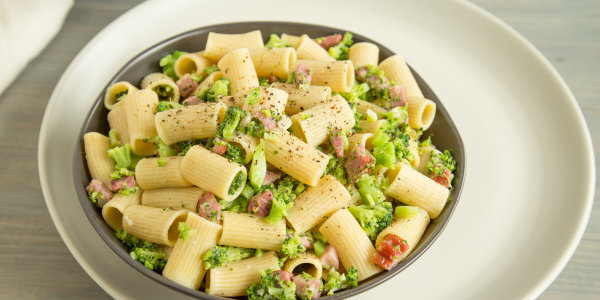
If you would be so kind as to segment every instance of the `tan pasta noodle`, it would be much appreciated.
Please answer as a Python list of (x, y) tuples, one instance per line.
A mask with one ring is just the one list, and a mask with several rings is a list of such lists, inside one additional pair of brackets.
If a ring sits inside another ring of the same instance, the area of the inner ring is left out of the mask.
[(408, 205), (417, 206), (427, 211), (431, 219), (435, 219), (439, 215), (446, 203), (449, 194), (449, 190), (428, 177), (418, 172), (409, 165), (405, 163), (399, 163), (394, 170), (390, 171), (387, 177), (390, 185), (384, 193)]
[(173, 210), (188, 210), (193, 212), (197, 212), (197, 207), (198, 201), (205, 192), (205, 191), (197, 187), (181, 187), (177, 188), (168, 188), (145, 190), (141, 198), (141, 205), (162, 208), (167, 208)]
[(293, 47), (297, 49), (300, 43), (301, 37), (287, 34), (285, 33), (284, 32), (281, 36), (281, 40), (291, 45)]
[(289, 48), (274, 48), (270, 49), (264, 48), (254, 48), (248, 49), (256, 71), (258, 76), (266, 76), (273, 75), (282, 78), (287, 77), (291, 70), (291, 68), (297, 60), (295, 48), (287, 47)]
[(288, 132), (279, 128), (276, 128), (269, 133), (269, 138), (265, 139), (265, 154), (267, 162), (298, 180), (311, 186), (316, 185), (319, 179), (325, 170), (329, 161), (329, 157)]
[(223, 228), (223, 232), (218, 244), (223, 245), (247, 248), (253, 248), (267, 250), (279, 250), (285, 238), (286, 232), (286, 227), (284, 219), (274, 224), (269, 223), (262, 218), (248, 213), (239, 213), (224, 211), (222, 212)]
[(135, 192), (127, 195), (123, 195), (119, 193), (115, 194), (111, 200), (102, 208), (102, 215), (107, 224), (116, 231), (117, 230), (123, 229), (122, 221), (123, 215), (128, 207), (135, 204), (140, 204), (140, 197), (142, 194), (142, 190), (138, 187)]
[(224, 297), (234, 297), (246, 295), (246, 288), (255, 282), (260, 281), (261, 277), (259, 270), (264, 270), (268, 269), (275, 270), (279, 270), (278, 258), (272, 250), (259, 257), (254, 257), (230, 263), (225, 266), (209, 269), (206, 282), (206, 293), (213, 295)]
[(148, 140), (157, 135), (156, 129), (154, 123), (154, 115), (155, 109), (158, 103), (158, 97), (152, 90), (138, 90), (128, 94), (124, 101), (125, 111), (127, 118), (127, 125), (129, 136), (129, 143), (133, 152), (139, 155), (145, 155), (143, 156), (154, 155), (157, 151), (156, 146)]
[(259, 97), (259, 101), (257, 103), (251, 104), (244, 102), (242, 109), (248, 112), (253, 116), (258, 112), (264, 109), (268, 109), (278, 113), (283, 113), (285, 109), (287, 102), (288, 98), (288, 94), (282, 90), (269, 87), (260, 87)]
[(121, 81), (113, 84), (108, 88), (105, 94), (104, 99), (104, 105), (108, 110), (112, 110), (117, 104), (122, 102), (117, 100), (117, 95), (122, 92), (126, 91), (127, 92), (139, 90), (137, 88), (129, 83), (130, 82)]
[(260, 30), (255, 30), (250, 32), (239, 34), (226, 34), (211, 32), (209, 32), (204, 53), (204, 56), (215, 61), (218, 61), (228, 53), (240, 48), (263, 48), (264, 44)]
[[(190, 148), (183, 158), (180, 169), (183, 178), (204, 190), (212, 192), (217, 196), (227, 201), (232, 201), (240, 194), (244, 187), (246, 181), (247, 171), (245, 167), (239, 164), (235, 163), (224, 157), (214, 153), (198, 145)], [(230, 189), (237, 174), (242, 172), (243, 178), (242, 184), (230, 194)]]
[(310, 85), (307, 89), (301, 89), (295, 84), (290, 84), (274, 82), (270, 85), (273, 88), (282, 90), (288, 93), (288, 100), (285, 109), (285, 113), (288, 115), (292, 115), (310, 108), (315, 105), (325, 103), (331, 96), (331, 88), (327, 86)]
[[(144, 77), (140, 85), (144, 89), (154, 91), (158, 96), (159, 101), (166, 101), (179, 102), (180, 95), (179, 88), (172, 78), (162, 73), (152, 73)], [(161, 89), (169, 89), (170, 87), (170, 92), (166, 93), (170, 96), (164, 96), (160, 94)]]
[(373, 144), (372, 146), (371, 141), (373, 138), (373, 134), (371, 133), (354, 133), (349, 136), (348, 137), (348, 147), (347, 151), (344, 151), (344, 155), (347, 156), (351, 153), (355, 146), (359, 145), (363, 145), (366, 149), (371, 150), (373, 149)]
[(308, 67), (311, 71), (312, 78), (310, 83), (313, 84), (323, 86), (329, 86), (333, 92), (338, 92), (343, 93), (350, 92), (354, 84), (354, 67), (351, 61), (347, 60), (343, 61), (326, 61), (304, 60), (299, 59), (296, 63), (297, 65), (302, 64)]
[(204, 56), (203, 51), (198, 52), (182, 54), (176, 61), (174, 65), (174, 71), (177, 76), (181, 77), (186, 74), (203, 75), (205, 68), (216, 63), (214, 61)]
[[(118, 105), (108, 112), (107, 117), (108, 122), (111, 129), (114, 129), (117, 133), (121, 144), (128, 144), (130, 141), (129, 137), (128, 122), (125, 106), (123, 105)], [(121, 101), (122, 104), (125, 100)]]
[(294, 206), (289, 210), (286, 218), (288, 222), (295, 231), (302, 233), (307, 231), (328, 217), (336, 211), (348, 205), (351, 200), (351, 197), (347, 189), (334, 177), (330, 175), (327, 175), (318, 181), (317, 185), (309, 188), (298, 196), (294, 202)]
[(360, 281), (383, 271), (383, 269), (376, 265), (371, 260), (371, 256), (375, 253), (375, 249), (368, 236), (363, 230), (358, 222), (347, 209), (340, 209), (325, 221), (321, 226), (319, 230), (325, 237), (330, 244), (334, 246), (339, 257), (340, 261), (346, 270), (355, 267), (358, 271), (358, 280)]
[[(296, 275), (302, 274), (303, 271), (315, 278), (320, 280), (322, 276), (322, 271), (323, 267), (319, 259), (316, 255), (311, 252), (307, 252), (300, 254), (298, 257), (287, 260), (284, 266), (283, 270), (287, 271)], [(300, 269), (300, 272), (296, 271), (296, 268)]]
[(354, 67), (357, 68), (367, 65), (377, 66), (379, 59), (379, 48), (374, 44), (366, 42), (360, 42), (352, 45), (349, 49), (349, 58), (353, 63)]
[(363, 100), (358, 100), (356, 110), (366, 118), (367, 114), (367, 112), (369, 109), (376, 113), (378, 117), (380, 117), (385, 113), (388, 111), (384, 108), (374, 103), (365, 101)]
[(226, 105), (221, 102), (213, 103), (202, 103), (195, 105), (188, 106), (178, 109), (172, 109), (157, 113), (154, 120), (155, 127), (158, 135), (165, 144), (170, 145), (178, 142), (211, 137), (215, 136), (218, 130), (218, 126), (225, 116), (226, 109)]
[(245, 47), (240, 49), (234, 50), (226, 54), (218, 63), (218, 67), (223, 73), (224, 77), (230, 80), (230, 95), (235, 96), (242, 96), (247, 94), (254, 88), (259, 86), (259, 82), (249, 51)]
[(326, 103), (316, 105), (291, 117), (293, 134), (313, 147), (325, 142), (328, 138), (332, 129), (349, 130), (355, 125), (355, 119), (352, 110), (345, 99), (339, 95), (335, 95)]
[(218, 80), (223, 77), (223, 72), (219, 71), (215, 71), (206, 77), (197, 87), (193, 92), (191, 95), (198, 95), (204, 90), (209, 88)]
[(124, 230), (134, 236), (154, 243), (173, 246), (177, 240), (179, 233), (177, 228), (179, 222), (184, 222), (188, 212), (184, 210), (173, 211), (160, 208), (149, 207), (135, 204), (132, 204), (125, 210), (122, 223)]
[(415, 96), (424, 97), (417, 83), (404, 59), (399, 55), (394, 55), (389, 57), (384, 60), (379, 64), (379, 68), (384, 71), (388, 79), (398, 84), (403, 85), (406, 91), (406, 96)]
[(403, 259), (411, 253), (416, 247), (430, 221), (429, 214), (424, 210), (418, 207), (419, 211), (418, 214), (411, 218), (400, 218), (393, 221), (392, 224), (382, 231), (378, 236), (376, 242), (376, 246), (379, 246), (388, 234), (394, 234), (407, 241), (409, 248), (407, 252), (402, 255), (401, 259)]
[(110, 149), (109, 138), (99, 133), (93, 132), (89, 132), (84, 135), (84, 145), (86, 156), (87, 165), (92, 179), (97, 179), (102, 181), (107, 187), (111, 187), (111, 180), (110, 176), (115, 170), (115, 161), (108, 156), (107, 151)]
[(135, 171), (137, 184), (143, 189), (146, 190), (177, 187), (188, 187), (193, 185), (184, 179), (180, 170), (181, 165), (183, 161), (183, 157), (179, 156), (175, 157), (165, 157), (161, 159), (166, 163), (162, 166), (159, 166), (158, 162), (159, 158), (146, 158), (142, 159), (137, 163)]
[(417, 129), (427, 130), (431, 125), (435, 117), (436, 109), (436, 105), (433, 101), (426, 99), (422, 97), (407, 97), (408, 114), (409, 118), (409, 124), (412, 128)]
[(198, 289), (200, 286), (205, 274), (204, 262), (202, 257), (206, 251), (215, 246), (220, 234), (222, 227), (218, 224), (211, 222), (192, 212), (188, 212), (186, 221), (185, 222), (186, 226), (190, 228), (191, 233), (185, 241), (182, 239), (177, 239), (164, 269), (162, 273), (164, 277), (192, 289)]
[(297, 54), (298, 59), (306, 60), (325, 61), (335, 61), (335, 59), (331, 56), (329, 54), (324, 48), (312, 39), (306, 34), (300, 37), (299, 43), (296, 48)]

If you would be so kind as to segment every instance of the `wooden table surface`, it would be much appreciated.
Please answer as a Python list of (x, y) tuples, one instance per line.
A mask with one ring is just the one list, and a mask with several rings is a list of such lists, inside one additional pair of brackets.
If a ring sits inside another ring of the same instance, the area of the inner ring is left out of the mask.
[[(112, 0), (102, 1), (82, 0), (75, 3), (61, 31), (42, 54), (31, 62), (25, 70), (0, 97), (0, 198), (4, 206), (0, 211), (0, 291), (2, 299), (59, 298), (88, 298), (105, 299), (109, 297), (82, 269), (70, 254), (56, 231), (45, 205), (39, 182), (37, 164), (37, 142), (42, 116), (51, 93), (62, 73), (76, 54), (96, 33), (124, 12), (137, 4), (140, 0)], [(479, 5), (508, 23), (533, 43), (559, 71), (574, 93), (584, 113), (594, 141), (595, 156), (598, 160), (600, 133), (600, 1), (596, 0), (473, 0)], [(545, 299), (598, 299), (600, 292), (600, 222), (599, 196), (595, 196), (595, 208), (582, 241), (567, 266), (540, 298)]]

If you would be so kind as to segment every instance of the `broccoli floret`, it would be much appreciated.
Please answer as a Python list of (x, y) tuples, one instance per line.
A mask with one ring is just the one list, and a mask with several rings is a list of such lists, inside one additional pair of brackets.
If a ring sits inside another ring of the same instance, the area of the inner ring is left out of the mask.
[(369, 90), (369, 87), (367, 83), (364, 83), (360, 84), (356, 81), (350, 92), (346, 93), (341, 93), (342, 96), (349, 102), (353, 102), (363, 98)]
[(182, 108), (183, 106), (180, 104), (176, 102), (166, 101), (159, 101), (158, 105), (156, 107), (156, 111), (159, 112), (168, 111), (166, 110)]
[(343, 40), (339, 43), (337, 45), (333, 46), (328, 49), (329, 54), (337, 60), (347, 60), (349, 56), (349, 48), (353, 43), (353, 39), (352, 41), (353, 36), (350, 32), (346, 32), (343, 37)]
[(178, 237), (184, 241), (182, 242), (186, 242), (191, 236), (195, 234), (196, 230), (192, 229), (187, 225), (186, 226), (185, 222), (179, 222), (178, 225), (178, 229), (179, 233)]
[(343, 158), (339, 158), (333, 154), (329, 154), (330, 159), (327, 166), (325, 171), (324, 174), (325, 175), (329, 174), (333, 176), (344, 185), (347, 183), (347, 179), (346, 170), (344, 166), (344, 162)]
[(451, 172), (455, 171), (456, 167), (456, 162), (453, 158), (451, 152), (447, 150), (442, 152), (432, 151), (430, 160), (427, 164), (427, 168), (430, 174), (443, 175), (444, 169), (448, 169)]
[(217, 65), (215, 64), (213, 65), (207, 66), (204, 70), (204, 72), (208, 75), (217, 71), (219, 71), (219, 69)]
[(128, 89), (126, 89), (116, 94), (115, 97), (116, 102), (118, 102), (122, 100), (126, 97), (128, 93)]
[(110, 148), (114, 148), (120, 146), (121, 146), (121, 144), (119, 140), (119, 136), (117, 131), (115, 129), (111, 129), (109, 132), (109, 142)]
[(432, 143), (431, 139), (433, 135), (433, 134), (432, 134), (427, 137), (428, 138), (419, 143), (419, 148), (425, 148), (432, 147)]
[(245, 98), (245, 102), (250, 105), (256, 104), (256, 103), (260, 102), (260, 95), (261, 89), (257, 87), (258, 88), (255, 88), (248, 93)]
[(222, 266), (227, 264), (233, 262), (249, 258), (255, 255), (255, 249), (244, 248), (225, 246), (216, 246), (209, 250), (204, 254), (202, 258), (205, 263), (205, 269), (209, 270), (208, 269)]
[(374, 146), (373, 151), (373, 155), (375, 159), (376, 164), (382, 165), (389, 168), (393, 168), (396, 164), (396, 148), (393, 143), (388, 142), (380, 146)]
[[(249, 199), (245, 197), (240, 195), (240, 196), (235, 199), (236, 200), (230, 201), (220, 200), (219, 202), (222, 211), (229, 211), (242, 213), (247, 212), (248, 203)], [(244, 189), (245, 190), (250, 187), (247, 184)]]
[(264, 126), (258, 119), (254, 118), (253, 118), (245, 128), (245, 133), (251, 136), (256, 137), (262, 138), (265, 134), (265, 130)]
[(124, 176), (134, 176), (135, 174), (135, 172), (127, 169), (128, 168), (120, 168), (122, 169), (118, 169), (110, 175), (111, 180), (118, 180), (122, 178)]
[(268, 78), (266, 77), (262, 77), (259, 81), (259, 85), (263, 87), (268, 87), (270, 86), (270, 82)]
[(247, 298), (251, 300), (296, 300), (296, 288), (295, 283), (291, 280), (286, 282), (280, 279), (279, 274), (269, 269), (265, 270), (260, 270), (261, 278), (261, 282), (255, 282), (246, 289)]
[(265, 221), (272, 223), (277, 223), (281, 221), (287, 214), (288, 210), (293, 207), (294, 201), (296, 197), (299, 192), (297, 194), (298, 187), (302, 184), (291, 176), (285, 176), (281, 179), (280, 179), (278, 187), (275, 189), (270, 189), (273, 193), (273, 199), (271, 209), (269, 215), (265, 217)]
[(160, 67), (162, 67), (163, 73), (168, 76), (172, 78), (173, 80), (177, 80), (178, 78), (174, 71), (174, 65), (177, 59), (182, 55), (187, 53), (188, 52), (179, 51), (175, 51), (171, 54), (169, 54), (163, 57), (159, 62)]
[(386, 201), (373, 205), (361, 205), (359, 206), (351, 205), (347, 208), (358, 221), (363, 229), (372, 241), (376, 240), (378, 234), (384, 229), (391, 224), (393, 217), (393, 208), (391, 203)]
[(147, 268), (152, 270), (159, 271), (163, 270), (165, 266), (167, 261), (166, 254), (158, 248), (153, 249), (155, 250), (144, 248), (134, 248), (136, 249), (129, 253), (131, 257), (144, 264)]
[(176, 156), (178, 153), (177, 145), (176, 144), (170, 145), (165, 144), (159, 136), (155, 136), (151, 138), (152, 143), (157, 147), (158, 151), (159, 157), (165, 157)]
[(127, 248), (129, 250), (140, 247), (143, 248), (150, 248), (155, 246), (153, 243), (140, 239), (126, 232), (122, 229), (121, 229), (117, 231), (116, 230), (115, 235)]
[(359, 192), (363, 201), (363, 204), (369, 205), (373, 205), (381, 203), (385, 200), (385, 195), (381, 191), (377, 184), (376, 178), (374, 176), (365, 174), (363, 175), (357, 180), (356, 185)]
[(358, 271), (355, 267), (351, 266), (347, 274), (341, 274), (337, 272), (334, 268), (330, 268), (327, 277), (324, 281), (323, 290), (329, 296), (333, 295), (337, 291), (352, 287), (354, 287), (358, 285), (357, 277)]
[(246, 163), (245, 159), (244, 150), (241, 148), (237, 146), (232, 145), (228, 143), (226, 147), (226, 151), (223, 156), (234, 162), (243, 165)]
[(228, 95), (229, 93), (229, 86), (230, 82), (227, 78), (223, 77), (216, 81), (215, 81), (213, 85), (206, 92), (204, 97), (200, 96), (200, 98), (204, 99), (207, 102), (216, 102), (217, 100), (217, 96), (222, 95)]
[(190, 148), (196, 145), (201, 145), (203, 141), (199, 140), (189, 140), (191, 141), (187, 141), (179, 142), (178, 144), (180, 151), (178, 154), (179, 156), (183, 156), (188, 152)]
[(235, 106), (230, 106), (227, 110), (225, 114), (224, 120), (219, 124), (219, 128), (216, 136), (222, 138), (226, 140), (230, 140), (239, 124), (240, 120), (248, 114), (243, 110)]
[(267, 49), (271, 49), (275, 47), (292, 47), (292, 45), (282, 40), (275, 34), (271, 34), (270, 37), (269, 41), (265, 44), (265, 46)]
[[(291, 236), (287, 236), (281, 246), (281, 250), (280, 251), (285, 257), (294, 258), (305, 252), (306, 252), (306, 248), (302, 244), (302, 238), (299, 234), (295, 233)], [(288, 234), (292, 231), (288, 230)]]
[(243, 187), (246, 180), (246, 178), (245, 174), (241, 171), (235, 175), (235, 176), (229, 188), (228, 193), (229, 195), (233, 195), (234, 194), (240, 189)]
[(115, 169), (126, 168), (130, 170), (135, 170), (135, 165), (136, 167), (138, 161), (144, 157), (132, 153), (130, 145), (126, 143), (126, 145), (119, 147), (112, 148), (107, 151), (108, 155), (115, 161)]

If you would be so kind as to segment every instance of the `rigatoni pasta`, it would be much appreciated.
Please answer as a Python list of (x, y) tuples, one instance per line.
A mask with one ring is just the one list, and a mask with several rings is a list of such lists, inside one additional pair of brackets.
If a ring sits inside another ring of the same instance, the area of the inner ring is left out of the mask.
[(230, 212), (223, 212), (223, 232), (218, 243), (221, 245), (249, 248), (254, 248), (266, 250), (279, 250), (282, 242), (285, 240), (286, 230), (285, 222), (283, 220), (277, 223), (273, 224), (268, 223), (262, 218), (250, 214), (246, 214)]
[(351, 90), (354, 84), (354, 67), (351, 61), (328, 61), (306, 60), (299, 59), (296, 63), (298, 65), (302, 64), (308, 67), (311, 71), (312, 79), (311, 84), (323, 86), (329, 86), (333, 92), (347, 93)]

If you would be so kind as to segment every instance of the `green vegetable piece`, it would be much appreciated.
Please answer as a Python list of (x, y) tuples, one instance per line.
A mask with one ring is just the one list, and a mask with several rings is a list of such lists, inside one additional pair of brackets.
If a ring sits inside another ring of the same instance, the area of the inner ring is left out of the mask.
[(375, 205), (362, 205), (358, 206), (352, 205), (348, 206), (348, 211), (354, 216), (372, 241), (376, 240), (378, 234), (384, 229), (392, 223), (393, 215), (392, 206), (390, 202), (382, 202)]
[(122, 100), (126, 97), (128, 93), (128, 89), (126, 89), (116, 94), (115, 97), (116, 102), (118, 102)]
[(252, 187), (246, 184), (241, 194), (239, 195), (247, 199), (250, 199), (255, 193)]
[(356, 181), (356, 186), (360, 194), (363, 201), (363, 204), (374, 205), (385, 201), (385, 196), (377, 184), (376, 178), (372, 175), (364, 174)]
[(313, 245), (313, 249), (316, 256), (320, 256), (324, 253), (327, 246), (326, 244), (320, 241), (316, 241)]
[(344, 185), (348, 182), (347, 177), (346, 170), (344, 166), (344, 160), (332, 154), (328, 154), (330, 159), (326, 168), (324, 175), (328, 175), (329, 174), (333, 176)]
[(264, 150), (264, 139), (260, 139), (260, 141), (254, 151), (253, 157), (249, 172), (249, 178), (251, 186), (255, 189), (259, 189), (263, 184), (266, 173), (266, 160)]
[(209, 250), (202, 256), (202, 261), (204, 259), (205, 269), (209, 269), (219, 267), (227, 264), (233, 262), (249, 258), (255, 255), (256, 251), (255, 249), (244, 248), (225, 246), (216, 246)]
[(414, 206), (397, 206), (395, 209), (395, 216), (398, 218), (404, 218), (408, 219), (416, 217), (419, 213), (419, 208)]
[(301, 236), (296, 233), (294, 233), (290, 238), (288, 235), (284, 241), (281, 246), (281, 248), (280, 252), (285, 256), (290, 258), (294, 258), (298, 257), (302, 253), (306, 252), (306, 248), (302, 245), (302, 240)]
[(186, 242), (196, 231), (195, 229), (191, 229), (188, 225), (185, 224), (185, 222), (179, 222), (178, 225), (179, 236), (178, 237), (184, 241), (182, 242)]
[[(170, 145), (165, 144), (158, 136), (155, 136), (151, 138), (152, 143), (157, 147), (159, 156), (160, 158), (174, 156), (178, 155), (178, 151), (177, 146), (176, 144)], [(162, 160), (166, 163), (164, 159)]]
[(396, 158), (395, 147), (393, 143), (388, 142), (380, 146), (375, 146), (373, 150), (373, 155), (377, 164), (385, 166), (389, 168), (393, 168), (396, 164)]
[(249, 105), (253, 105), (259, 102), (260, 102), (260, 88), (257, 87), (252, 90), (246, 95), (245, 102)]
[(139, 156), (133, 153), (132, 152), (129, 144), (119, 147), (112, 148), (107, 151), (108, 155), (115, 161), (115, 169), (126, 168), (130, 170), (135, 170), (135, 166), (137, 165), (137, 162), (143, 158), (143, 156)]
[(265, 44), (265, 48), (270, 49), (277, 47), (292, 47), (292, 45), (282, 40), (275, 34), (271, 34), (270, 37), (269, 41)]
[(135, 172), (127, 169), (128, 168), (119, 168), (121, 169), (117, 169), (115, 172), (111, 173), (110, 178), (113, 180), (118, 180), (122, 178), (124, 176), (134, 176), (135, 174)]
[(217, 100), (217, 96), (222, 95), (228, 95), (229, 93), (229, 86), (230, 82), (227, 78), (223, 77), (216, 81), (215, 81), (213, 85), (207, 90), (205, 95), (204, 97), (200, 96), (200, 98), (201, 98), (208, 102), (216, 102)]
[(244, 186), (244, 182), (246, 181), (246, 177), (244, 173), (240, 170), (235, 176), (229, 188), (228, 192), (229, 196), (234, 194)]
[(179, 142), (178, 145), (180, 151), (178, 154), (179, 156), (183, 156), (188, 152), (190, 148), (196, 145), (201, 145), (203, 141), (199, 140), (190, 140), (192, 141), (187, 141)]
[(120, 146), (121, 146), (121, 144), (119, 140), (119, 136), (117, 131), (115, 129), (111, 129), (109, 132), (109, 140), (110, 148), (114, 148)]
[(217, 65), (215, 64), (213, 65), (207, 66), (204, 70), (204, 72), (208, 75), (209, 75), (217, 71), (219, 71), (219, 69)]
[(166, 160), (162, 157), (160, 157), (157, 161), (158, 168), (159, 167), (164, 167), (166, 164)]
[(341, 274), (337, 272), (334, 268), (330, 268), (328, 275), (324, 281), (323, 290), (329, 296), (333, 295), (337, 291), (357, 286), (358, 284), (358, 270), (353, 266), (349, 269), (347, 274)]
[(159, 101), (158, 106), (157, 104), (156, 110), (157, 112), (161, 112), (166, 111), (172, 109), (176, 109), (181, 108), (184, 106), (176, 102), (164, 101)]
[(244, 118), (247, 114), (246, 112), (236, 106), (230, 106), (227, 110), (225, 114), (224, 120), (219, 124), (219, 128), (216, 136), (222, 138), (229, 141), (232, 137), (242, 118)]
[(353, 39), (352, 41), (353, 36), (350, 32), (346, 32), (343, 37), (343, 40), (339, 43), (337, 45), (333, 46), (328, 49), (329, 54), (337, 60), (347, 60), (349, 56), (349, 48), (353, 43)]
[(175, 94), (174, 91), (173, 87), (167, 84), (162, 84), (155, 86), (152, 90), (156, 93), (160, 101), (168, 101), (173, 100)]
[(261, 278), (261, 282), (255, 282), (246, 289), (246, 293), (249, 300), (296, 300), (296, 285), (292, 280), (288, 281), (284, 281), (280, 279), (279, 274), (270, 269), (265, 270), (260, 270)]
[[(390, 136), (387, 134), (386, 134), (384, 129), (383, 128), (379, 128), (381, 129), (377, 130), (371, 142), (373, 146), (381, 146), (385, 144), (390, 140)], [(382, 127), (384, 127), (383, 124)]]
[(234, 162), (243, 165), (246, 163), (245, 159), (244, 150), (241, 148), (228, 143), (226, 147), (226, 151), (223, 156)]
[[(230, 201), (220, 200), (219, 202), (222, 211), (229, 211), (242, 213), (247, 212), (248, 202), (248, 198), (243, 198), (245, 197), (241, 196), (234, 199), (236, 200)], [(249, 187), (246, 184), (245, 187)]]
[(263, 87), (269, 87), (270, 85), (269, 79), (266, 77), (262, 77), (259, 81), (259, 85)]
[(187, 53), (188, 52), (179, 51), (175, 51), (171, 54), (169, 54), (163, 57), (159, 62), (159, 66), (162, 67), (163, 73), (168, 76), (172, 78), (173, 80), (177, 80), (178, 78), (174, 71), (174, 65), (177, 59), (182, 55)]
[(136, 260), (144, 264), (144, 266), (151, 270), (159, 271), (163, 270), (165, 266), (167, 261), (166, 254), (159, 248), (152, 249), (144, 248), (135, 248), (131, 253), (130, 251), (130, 256)]

